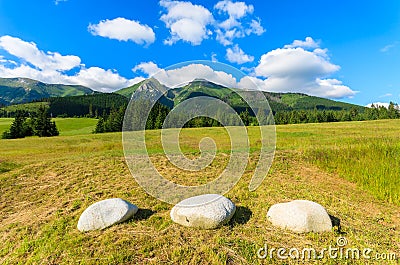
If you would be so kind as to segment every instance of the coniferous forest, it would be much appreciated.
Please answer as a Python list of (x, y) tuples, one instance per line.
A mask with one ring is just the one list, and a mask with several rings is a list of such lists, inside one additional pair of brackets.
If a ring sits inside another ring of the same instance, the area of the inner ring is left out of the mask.
[(49, 116), (48, 108), (42, 106), (39, 107), (37, 112), (27, 116), (27, 113), (22, 111), (17, 111), (13, 122), (11, 125), (9, 130), (4, 132), (2, 136), (3, 139), (8, 139), (23, 138), (27, 136), (34, 136), (45, 137), (56, 136), (60, 134), (56, 126), (55, 122), (51, 121), (50, 114)]
[[(0, 117), (11, 117), (16, 118), (11, 129), (2, 136), (5, 138), (17, 138), (25, 136), (34, 135), (46, 136), (57, 135), (53, 129), (45, 129), (48, 131), (41, 134), (39, 127), (34, 125), (34, 120), (37, 124), (40, 120), (34, 117), (44, 116), (44, 109), (49, 117), (90, 117), (99, 119), (94, 133), (122, 131), (125, 112), (129, 102), (128, 98), (119, 94), (111, 93), (99, 93), (97, 94), (68, 97), (58, 97), (45, 99), (41, 101), (26, 104), (10, 106), (5, 108), (0, 109)], [(396, 119), (400, 118), (399, 106), (391, 102), (388, 108), (372, 105), (371, 108), (364, 108), (359, 106), (348, 109), (334, 108), (316, 105), (311, 109), (312, 105), (308, 104), (304, 109), (293, 109), (270, 99), (274, 121), (276, 125), (285, 124), (314, 123), (331, 122), (372, 120), (383, 119)], [(171, 109), (171, 108), (157, 102), (150, 111), (146, 123), (142, 128), (151, 129), (158, 129), (162, 128), (164, 121)], [(207, 117), (196, 117), (187, 121), (183, 127), (212, 127), (221, 126), (221, 123), (214, 119)], [(258, 122), (253, 112), (248, 108), (242, 106), (234, 108), (246, 126), (258, 125)], [(230, 118), (221, 116), (221, 120), (225, 119), (225, 124), (230, 124), (235, 125)], [(138, 106), (137, 109), (143, 109), (144, 106)], [(175, 127), (172, 125), (165, 124), (169, 127)], [(51, 126), (46, 123), (46, 126)]]

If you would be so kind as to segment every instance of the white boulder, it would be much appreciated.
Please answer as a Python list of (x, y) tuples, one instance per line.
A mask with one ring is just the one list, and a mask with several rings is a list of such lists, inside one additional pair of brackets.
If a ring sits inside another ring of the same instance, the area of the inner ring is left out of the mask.
[(332, 230), (332, 223), (330, 218), (327, 212), (324, 207), (317, 203), (311, 201), (305, 200), (295, 200), (290, 202), (276, 204), (270, 207), (267, 216), (274, 226), (289, 230), (297, 233), (316, 232), (327, 232)]
[(216, 194), (205, 194), (186, 199), (180, 202), (173, 207), (170, 213), (171, 219), (175, 222), (184, 226), (205, 229), (214, 229), (226, 223), (231, 219), (235, 212), (236, 208), (235, 204), (224, 196)]
[(86, 231), (103, 229), (112, 225), (123, 222), (131, 218), (138, 210), (137, 206), (119, 198), (111, 198), (113, 199), (108, 199), (97, 202), (89, 206), (81, 215), (79, 219), (77, 227), (80, 231), (84, 232)]

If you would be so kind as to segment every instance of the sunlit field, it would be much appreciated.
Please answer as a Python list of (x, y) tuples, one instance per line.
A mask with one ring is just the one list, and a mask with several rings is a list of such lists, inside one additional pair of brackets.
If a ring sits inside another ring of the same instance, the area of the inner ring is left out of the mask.
[[(90, 134), (97, 121), (88, 119), (78, 126), (76, 119), (57, 119), (60, 136), (48, 138), (31, 137), (13, 140), (0, 140), (0, 232), (2, 243), (0, 250), (0, 264), (234, 264), (283, 264), (280, 259), (259, 259), (256, 252), (266, 244), (271, 248), (299, 248), (312, 247), (316, 249), (335, 247), (337, 238), (341, 236), (348, 240), (348, 247), (369, 248), (378, 253), (394, 253), (400, 258), (400, 187), (399, 183), (400, 159), (400, 120), (315, 124), (305, 124), (277, 126), (277, 142), (275, 158), (270, 171), (260, 187), (254, 192), (248, 191), (248, 185), (258, 161), (260, 139), (255, 127), (248, 127), (251, 149), (247, 168), (241, 180), (226, 196), (237, 205), (236, 214), (228, 224), (216, 230), (200, 230), (183, 227), (170, 221), (169, 212), (172, 206), (148, 195), (135, 181), (125, 163), (120, 133)], [(218, 148), (215, 160), (204, 172), (187, 174), (169, 164), (163, 153), (159, 138), (160, 130), (147, 131), (147, 148), (153, 162), (162, 175), (178, 183), (187, 185), (205, 183), (218, 175), (229, 159), (229, 138), (224, 128), (195, 128), (181, 130), (181, 148), (188, 157), (199, 156), (198, 142), (205, 136), (213, 138)], [(341, 224), (328, 233), (295, 234), (272, 226), (265, 215), (272, 204), (295, 199), (307, 199), (320, 203)], [(133, 219), (101, 231), (82, 233), (75, 228), (80, 215), (91, 203), (112, 197), (120, 197), (137, 205), (140, 209)], [(325, 257), (317, 262), (325, 264), (382, 264), (382, 260), (332, 259)], [(11, 120), (0, 119), (0, 130)], [(296, 260), (286, 260), (285, 264), (298, 264)], [(318, 261), (303, 261), (307, 264)], [(386, 263), (397, 264), (397, 260)]]
[[(95, 128), (98, 119), (90, 118), (53, 118), (53, 122), (54, 120), (59, 131), (61, 136), (68, 135), (77, 135), (90, 134)], [(8, 130), (14, 119), (12, 118), (0, 118), (0, 136), (4, 131)]]

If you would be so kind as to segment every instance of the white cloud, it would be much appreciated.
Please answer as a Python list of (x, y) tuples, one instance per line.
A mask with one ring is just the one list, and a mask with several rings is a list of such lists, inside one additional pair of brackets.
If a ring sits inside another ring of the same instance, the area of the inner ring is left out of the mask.
[(147, 25), (141, 25), (138, 21), (130, 20), (123, 18), (119, 17), (112, 20), (103, 20), (96, 24), (91, 24), (87, 27), (90, 33), (96, 36), (100, 36), (121, 41), (131, 41), (140, 45), (145, 44), (149, 45), (155, 41), (155, 34), (152, 28)]
[(371, 108), (373, 104), (376, 107), (382, 107), (389, 108), (390, 103), (384, 102), (375, 102), (373, 103), (367, 104), (365, 107)]
[(57, 71), (51, 70), (42, 70), (23, 64), (13, 67), (9, 67), (6, 65), (0, 63), (0, 76), (4, 78), (24, 77), (34, 79), (46, 83), (66, 83), (66, 76), (61, 73)]
[(186, 1), (181, 1), (161, 0), (159, 5), (166, 9), (166, 13), (161, 15), (160, 20), (164, 22), (166, 26), (170, 31), (170, 37), (163, 42), (166, 44), (171, 45), (180, 40), (187, 42), (193, 45), (199, 45), (204, 40), (215, 36), (216, 40), (225, 46), (233, 44), (234, 39), (241, 38), (252, 34), (261, 35), (266, 31), (262, 26), (259, 18), (250, 16), (254, 13), (254, 5), (248, 5), (244, 2), (233, 2), (229, 0), (219, 1), (214, 7), (214, 15), (206, 8), (200, 5), (196, 5)]
[(59, 71), (69, 70), (80, 65), (81, 61), (79, 57), (71, 55), (64, 56), (56, 52), (48, 52), (46, 53), (38, 49), (35, 43), (31, 42), (26, 42), (18, 38), (13, 37), (9, 36), (2, 36), (0, 39), (0, 48), (30, 64), (38, 68), (43, 70), (47, 69)]
[(300, 40), (296, 40), (292, 42), (294, 43), (287, 45), (285, 45), (284, 48), (295, 48), (312, 49), (316, 49), (320, 47), (320, 43), (318, 40), (317, 42), (311, 37), (306, 37), (305, 41)]
[(155, 74), (161, 70), (154, 62), (143, 62), (135, 66), (132, 70), (134, 72), (140, 71), (147, 75), (147, 76), (151, 76)]
[(253, 33), (259, 36), (263, 34), (265, 31), (265, 30), (261, 25), (260, 19), (254, 20), (256, 19), (252, 19), (251, 24), (250, 22), (250, 26), (247, 30), (246, 28), (246, 34), (249, 35)]
[[(188, 65), (173, 69), (161, 69), (156, 66), (158, 70), (154, 76), (157, 80), (161, 83), (169, 87), (177, 87), (192, 81), (197, 78), (202, 78), (218, 84), (220, 84), (229, 87), (236, 87), (237, 85), (236, 79), (230, 74), (222, 71), (215, 71), (209, 66), (202, 64), (193, 63)], [(141, 63), (133, 69), (139, 69), (143, 71), (153, 72), (155, 71), (149, 71), (149, 69), (154, 70), (155, 68), (152, 62), (146, 63)]]
[[(344, 85), (340, 80), (327, 78), (339, 70), (340, 66), (333, 64), (327, 54), (327, 49), (321, 49), (312, 38), (306, 38), (306, 41), (295, 41), (291, 44), (269, 52), (261, 56), (259, 63), (255, 68), (254, 73), (256, 76), (266, 78), (262, 79), (254, 77), (249, 78), (256, 83), (259, 89), (276, 92), (299, 92), (321, 97), (338, 98), (350, 97), (354, 96), (357, 92)], [(249, 80), (244, 80), (240, 82), (239, 86), (243, 87), (249, 83)]]
[(78, 84), (92, 88), (96, 88), (97, 91), (107, 92), (114, 91), (121, 88), (130, 86), (143, 80), (143, 78), (140, 78), (129, 80), (121, 76), (117, 72), (110, 70), (105, 70), (101, 68), (97, 67), (92, 67), (88, 68), (84, 68), (79, 71), (76, 75), (72, 76), (66, 77), (67, 82), (74, 84)]
[(252, 62), (254, 59), (254, 57), (249, 55), (245, 54), (243, 50), (239, 48), (240, 47), (236, 44), (233, 48), (228, 48), (226, 51), (226, 57), (229, 62), (234, 63), (241, 64), (249, 62)]
[(319, 85), (314, 87), (314, 83), (309, 89), (311, 95), (319, 95), (323, 97), (333, 98), (337, 98), (352, 97), (358, 92), (352, 90), (347, 86), (343, 85), (342, 81), (335, 79), (321, 79), (317, 78), (315, 82)]
[(259, 64), (255, 69), (256, 76), (261, 76), (269, 78), (273, 77), (280, 78), (293, 77), (306, 78), (316, 76), (325, 76), (334, 72), (338, 71), (340, 67), (329, 62), (326, 58), (312, 52), (299, 48), (285, 48), (279, 49), (273, 50), (261, 56)]
[(243, 17), (248, 14), (252, 14), (254, 10), (254, 9), (253, 5), (248, 5), (247, 6), (245, 2), (234, 2), (227, 0), (222, 0), (224, 1), (220, 1), (213, 7), (216, 9), (220, 11), (221, 12), (226, 12), (229, 16), (230, 17), (235, 19), (239, 19)]
[(380, 49), (380, 52), (385, 53), (389, 52), (392, 49), (396, 47), (399, 43), (397, 40), (396, 42), (389, 44)]
[(254, 9), (253, 5), (248, 5), (244, 2), (233, 2), (229, 0), (218, 1), (214, 8), (220, 16), (227, 16), (227, 18), (217, 23), (215, 31), (216, 35), (216, 40), (225, 46), (233, 44), (233, 40), (237, 38), (242, 38), (249, 35), (253, 34), (260, 35), (264, 33), (265, 29), (261, 25), (259, 18), (253, 19), (247, 18), (254, 13)]
[[(56, 52), (45, 52), (38, 49), (36, 44), (32, 42), (26, 42), (20, 39), (8, 36), (2, 36), (0, 39), (0, 48), (12, 55), (19, 58), (19, 62), (12, 61), (3, 56), (0, 59), (0, 77), (24, 77), (34, 79), (46, 83), (73, 84), (83, 85), (98, 91), (109, 92), (128, 86), (143, 80), (143, 78), (126, 79), (118, 74), (117, 72), (96, 67), (85, 68), (81, 63), (81, 59), (77, 56), (70, 55), (64, 56)], [(74, 70), (75, 74), (69, 75), (64, 72)]]
[(201, 5), (195, 5), (190, 2), (161, 0), (159, 5), (166, 9), (167, 13), (161, 16), (160, 20), (164, 22), (166, 26), (170, 31), (171, 37), (163, 42), (170, 45), (180, 40), (186, 41), (194, 45), (198, 45), (205, 39), (207, 39), (210, 32), (207, 28), (213, 21), (213, 17), (210, 11)]

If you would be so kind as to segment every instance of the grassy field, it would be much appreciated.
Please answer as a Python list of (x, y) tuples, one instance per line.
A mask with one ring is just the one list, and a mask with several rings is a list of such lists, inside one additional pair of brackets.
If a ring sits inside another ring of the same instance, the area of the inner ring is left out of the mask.
[(61, 136), (81, 135), (88, 134), (92, 133), (96, 126), (98, 120), (97, 119), (89, 118), (55, 118), (52, 120), (54, 120), (59, 131)]
[(47, 102), (32, 102), (28, 103), (25, 103), (13, 105), (2, 107), (2, 109), (8, 112), (15, 112), (19, 110), (21, 110), (31, 112), (37, 112), (37, 109), (41, 106), (47, 106), (50, 104)]
[[(120, 133), (75, 135), (67, 135), (50, 138), (32, 137), (14, 140), (0, 140), (0, 234), (2, 244), (0, 248), (0, 264), (282, 264), (282, 260), (269, 258), (262, 260), (257, 257), (257, 250), (266, 244), (271, 248), (303, 248), (312, 247), (318, 250), (331, 246), (336, 248), (336, 240), (340, 235), (348, 240), (348, 247), (361, 249), (368, 248), (373, 249), (373, 253), (393, 253), (400, 257), (400, 209), (399, 194), (400, 120), (277, 126), (277, 151), (271, 170), (261, 186), (254, 192), (248, 191), (248, 184), (257, 162), (258, 136), (254, 128), (248, 128), (252, 147), (248, 166), (242, 179), (227, 195), (237, 206), (237, 212), (229, 224), (215, 230), (208, 231), (185, 228), (170, 221), (169, 212), (172, 206), (151, 197), (135, 182), (124, 161)], [(178, 183), (201, 183), (213, 178), (228, 161), (229, 143), (224, 128), (208, 128), (204, 129), (186, 129), (181, 132), (182, 148), (188, 156), (197, 156), (199, 140), (206, 135), (212, 137), (219, 147), (216, 159), (203, 174), (186, 174), (169, 166), (159, 143), (159, 131), (150, 131), (148, 135), (148, 148), (153, 162), (162, 175), (169, 176)], [(308, 199), (322, 204), (330, 214), (339, 220), (341, 225), (329, 233), (294, 234), (272, 226), (267, 219), (266, 214), (270, 205), (294, 199)], [(139, 206), (140, 210), (131, 221), (100, 231), (81, 233), (76, 229), (77, 220), (84, 209), (94, 202), (113, 197), (121, 197)], [(335, 259), (325, 258), (318, 261), (307, 260), (302, 263), (337, 264), (398, 264), (398, 261)], [(81, 130), (65, 121), (64, 127), (76, 132)], [(286, 260), (284, 264), (298, 264), (300, 261)]]
[(3, 132), (8, 130), (13, 120), (13, 118), (0, 118), (0, 135), (4, 133)]
[[(56, 125), (59, 131), (61, 136), (81, 135), (93, 133), (92, 132), (95, 128), (98, 119), (88, 118), (55, 118), (51, 120), (56, 121)], [(0, 136), (4, 131), (8, 130), (14, 118), (0, 118)]]

